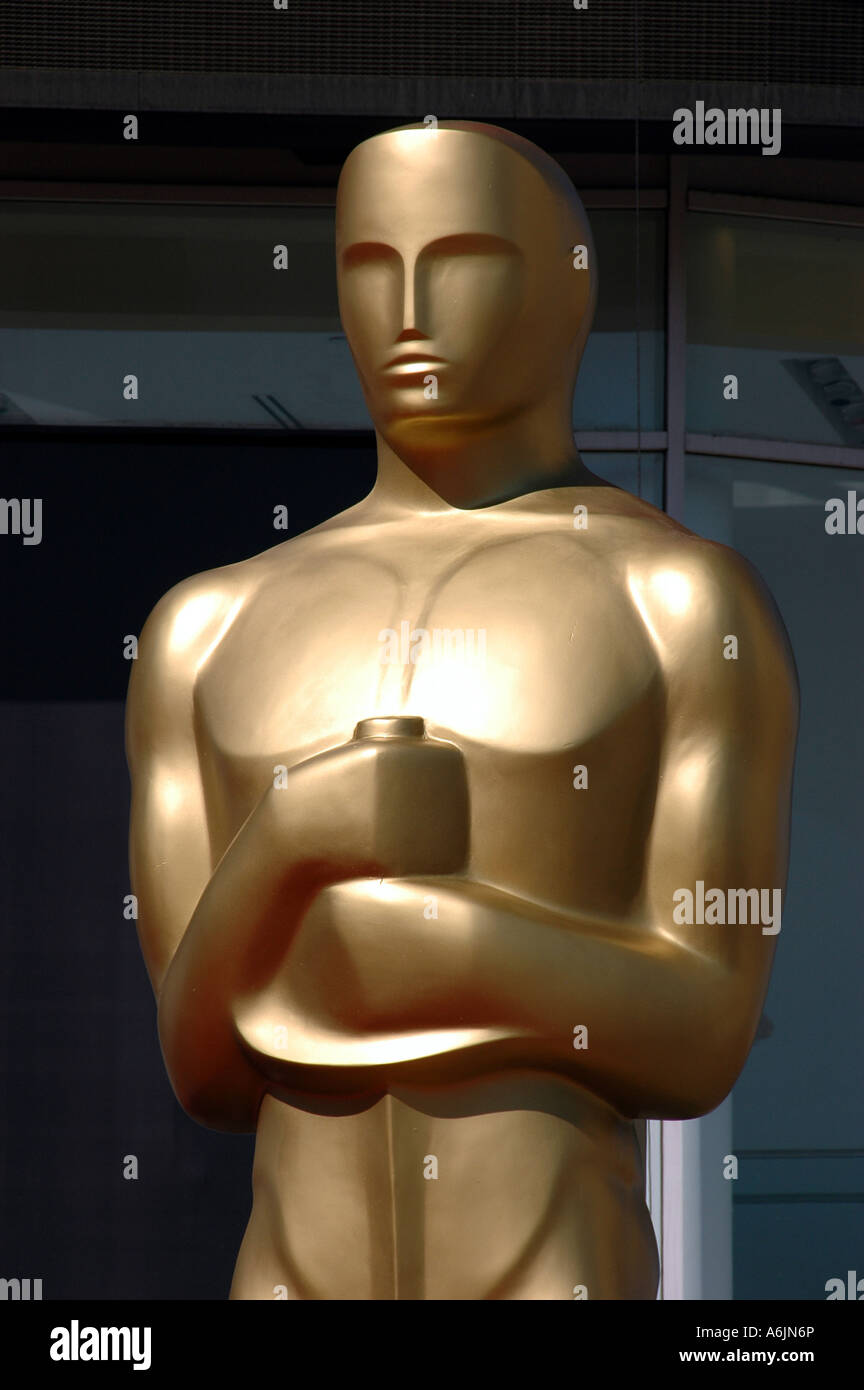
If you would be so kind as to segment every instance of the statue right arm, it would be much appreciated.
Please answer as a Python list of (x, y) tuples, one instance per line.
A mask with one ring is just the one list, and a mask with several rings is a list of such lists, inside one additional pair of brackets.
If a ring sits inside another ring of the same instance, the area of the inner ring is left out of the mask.
[[(169, 1076), (181, 1106), (200, 1123), (224, 1130), (252, 1132), (267, 1084), (240, 1046), (232, 1016), (234, 1001), (262, 989), (272, 978), (314, 896), (328, 884), (357, 878), (457, 872), (466, 858), (468, 816), (463, 763), (455, 747), (433, 741), (347, 743), (293, 766), (280, 790), (268, 779), (258, 802), (214, 868), (195, 732), (194, 689), (197, 671), (237, 614), (242, 600), (221, 596), (206, 575), (177, 586), (156, 606), (142, 633), (127, 704), (127, 750), (133, 789), (130, 844), (133, 889), (138, 899), (138, 934), (158, 1003), (160, 1040)], [(425, 823), (429, 810), (439, 799), (447, 808), (434, 835)]]
[[(202, 896), (211, 878), (213, 862), (195, 732), (193, 696), (197, 669), (207, 648), (230, 623), (239, 605), (215, 587), (211, 576), (197, 576), (176, 586), (159, 601), (144, 626), (130, 682), (126, 714), (126, 747), (132, 785), (129, 849), (132, 887), (137, 899), (139, 941), (158, 1003), (160, 1038), (168, 1072), (180, 1103), (200, 1122), (227, 1129), (253, 1130), (264, 1086), (219, 1019), (217, 1000), (199, 989), (202, 962), (187, 950), (183, 970), (175, 970), (179, 948), (199, 912)], [(200, 1093), (204, 1074), (212, 1064), (221, 1068), (226, 1083), (222, 1097)], [(181, 985), (182, 975), (202, 1007), (190, 1008)], [(220, 923), (212, 921), (207, 933), (215, 947), (220, 934)], [(218, 966), (211, 974), (217, 994), (221, 983)]]

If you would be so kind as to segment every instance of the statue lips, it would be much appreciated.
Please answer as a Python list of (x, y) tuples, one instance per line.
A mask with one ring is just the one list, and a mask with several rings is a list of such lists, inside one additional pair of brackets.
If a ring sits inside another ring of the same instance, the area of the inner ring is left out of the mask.
[(406, 352), (393, 358), (384, 365), (383, 372), (389, 375), (397, 375), (401, 377), (413, 377), (433, 371), (443, 365), (447, 365), (445, 360), (430, 354), (414, 352)]

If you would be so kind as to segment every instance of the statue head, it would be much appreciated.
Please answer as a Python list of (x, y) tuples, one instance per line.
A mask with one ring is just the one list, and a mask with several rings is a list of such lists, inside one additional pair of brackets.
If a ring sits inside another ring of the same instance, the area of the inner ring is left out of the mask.
[[(561, 167), (533, 144), (500, 128), (469, 122), (444, 122), (436, 126), (413, 125), (386, 132), (360, 143), (347, 158), (338, 184), (336, 218), (337, 272), (341, 318), (377, 432), (405, 460), (432, 451), (446, 453), (455, 440), (509, 434), (521, 419), (551, 422), (571, 440), (572, 393), (596, 302), (596, 268), (590, 230), (582, 203)], [(586, 247), (587, 268), (574, 268), (575, 247)]]

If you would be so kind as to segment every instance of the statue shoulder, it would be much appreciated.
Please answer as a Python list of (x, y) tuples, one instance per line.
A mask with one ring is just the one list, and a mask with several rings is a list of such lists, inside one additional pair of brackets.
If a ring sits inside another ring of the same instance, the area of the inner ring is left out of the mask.
[(675, 532), (661, 531), (636, 550), (628, 562), (629, 591), (656, 645), (663, 665), (694, 670), (716, 657), (739, 662), (738, 670), (754, 685), (766, 680), (776, 689), (785, 687), (793, 701), (797, 703), (797, 677), (791, 647), (783, 620), (771, 593), (755, 567), (733, 548), (702, 538), (680, 526)]
[(127, 740), (132, 747), (148, 738), (153, 728), (188, 725), (192, 717), (193, 697), (196, 677), (204, 661), (226, 635), (257, 583), (254, 562), (246, 561), (193, 575), (176, 584), (159, 599), (145, 622), (138, 641), (138, 654), (131, 673), (127, 702)]
[(198, 662), (205, 650), (222, 637), (254, 587), (253, 575), (245, 571), (249, 562), (243, 562), (194, 575), (177, 583), (160, 598), (149, 615), (142, 631), (139, 643), (139, 659), (152, 659), (162, 663), (185, 665), (189, 661)]
[(177, 583), (158, 600), (146, 620), (138, 641), (138, 658), (133, 665), (130, 698), (135, 698), (136, 690), (167, 682), (164, 695), (182, 698), (184, 692), (190, 692), (203, 662), (208, 659), (225, 638), (241, 612), (262, 590), (275, 583), (285, 583), (307, 556), (310, 544), (305, 533), (271, 547), (249, 558), (193, 575)]

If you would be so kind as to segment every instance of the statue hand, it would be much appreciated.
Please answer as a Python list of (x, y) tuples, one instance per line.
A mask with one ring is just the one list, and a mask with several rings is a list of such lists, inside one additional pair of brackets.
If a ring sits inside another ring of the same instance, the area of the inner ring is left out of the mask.
[(302, 858), (326, 880), (366, 877), (396, 878), (424, 874), (452, 874), (461, 871), (468, 855), (469, 821), (467, 781), (463, 756), (454, 744), (426, 737), (359, 738), (295, 765), (287, 774), (284, 787), (271, 787), (265, 796), (277, 839), (293, 858), (302, 852)]

